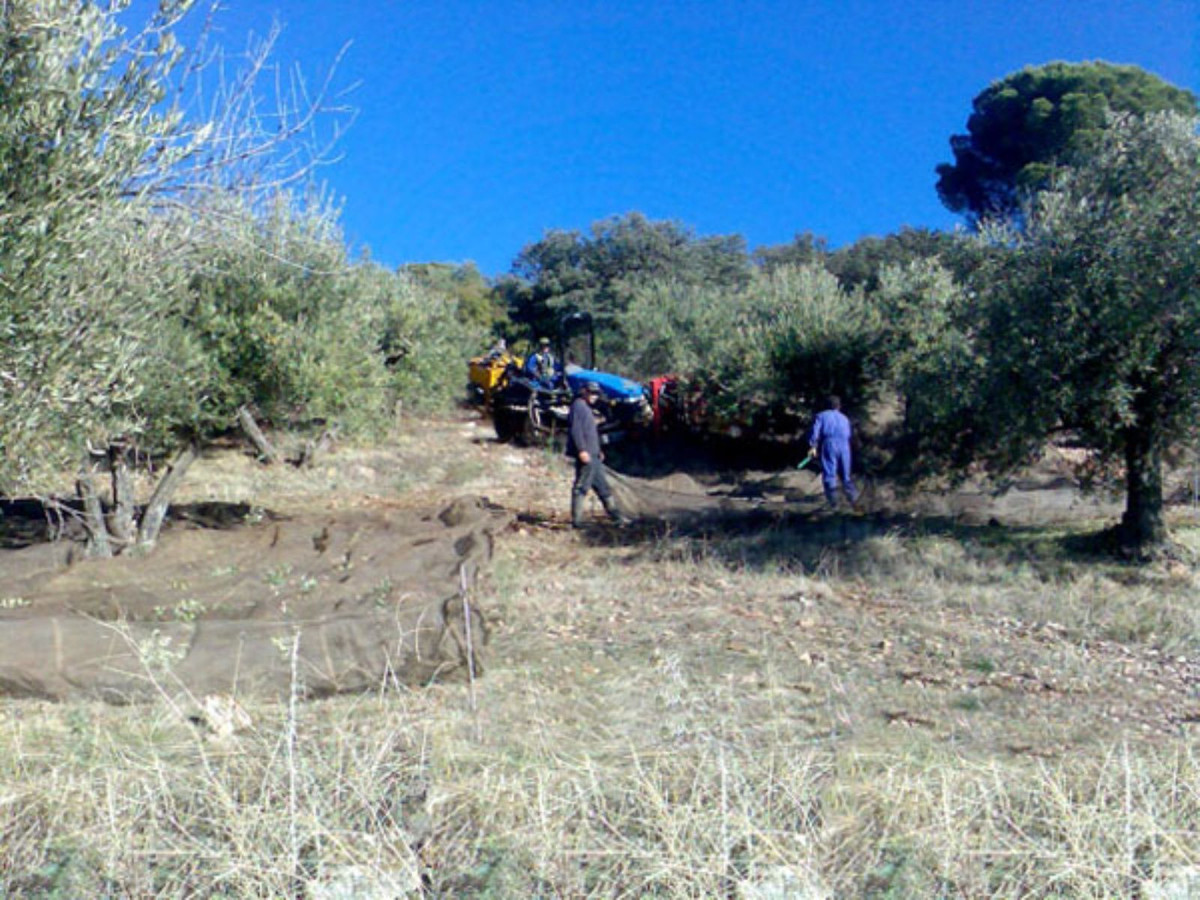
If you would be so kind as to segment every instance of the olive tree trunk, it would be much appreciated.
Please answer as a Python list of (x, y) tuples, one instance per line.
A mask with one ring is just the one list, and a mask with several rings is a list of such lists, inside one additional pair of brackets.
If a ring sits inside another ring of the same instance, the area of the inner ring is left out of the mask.
[(157, 484), (143, 513), (138, 527), (137, 544), (139, 548), (147, 550), (153, 546), (157, 539), (172, 499), (177, 489), (188, 469), (198, 456), (198, 447), (190, 442), (179, 452)]
[(87, 537), (87, 556), (108, 558), (113, 555), (112, 543), (109, 538), (109, 533), (101, 500), (97, 492), (94, 479), (91, 472), (86, 467), (77, 477), (76, 488), (82, 507), (82, 518)]
[(182, 448), (159, 479), (149, 501), (139, 513), (133, 494), (128, 465), (130, 448), (124, 443), (111, 446), (108, 451), (108, 463), (111, 467), (112, 498), (108, 504), (102, 499), (91, 462), (86, 462), (75, 482), (80, 509), (72, 512), (82, 523), (86, 537), (88, 557), (112, 557), (135, 547), (143, 551), (151, 548), (157, 540), (173, 498), (188, 469), (198, 456), (197, 448), (193, 442)]
[(129, 468), (130, 446), (124, 439), (110, 442), (107, 452), (108, 462), (111, 479), (112, 499), (112, 511), (108, 518), (108, 525), (110, 536), (119, 547), (123, 547), (132, 541), (136, 531), (135, 521), (136, 515), (136, 506)]
[(278, 462), (279, 456), (276, 450), (259, 427), (251, 410), (245, 406), (238, 408), (237, 417), (238, 421), (243, 431), (266, 463), (272, 465)]
[(1153, 425), (1128, 429), (1125, 438), (1126, 485), (1126, 506), (1118, 531), (1123, 550), (1142, 556), (1150, 553), (1167, 542), (1167, 531), (1164, 515), (1162, 466), (1163, 468), (1162, 435)]

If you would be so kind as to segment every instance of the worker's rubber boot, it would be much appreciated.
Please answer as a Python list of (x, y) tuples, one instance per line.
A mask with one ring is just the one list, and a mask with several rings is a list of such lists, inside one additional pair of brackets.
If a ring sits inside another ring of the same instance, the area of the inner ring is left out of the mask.
[(631, 524), (631, 520), (620, 510), (611, 496), (602, 498), (602, 503), (606, 512), (612, 521), (619, 527), (625, 527)]
[(571, 494), (571, 523), (574, 528), (581, 528), (583, 525), (583, 516), (585, 501), (585, 496), (574, 493)]

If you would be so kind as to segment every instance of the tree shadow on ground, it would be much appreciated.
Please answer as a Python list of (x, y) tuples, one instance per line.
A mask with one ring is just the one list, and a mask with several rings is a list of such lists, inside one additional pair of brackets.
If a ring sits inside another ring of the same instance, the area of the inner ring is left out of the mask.
[(731, 437), (718, 435), (666, 434), (644, 441), (627, 441), (606, 449), (606, 464), (624, 474), (642, 478), (656, 478), (682, 472), (702, 479), (708, 476), (726, 476), (732, 471), (752, 469), (775, 471), (789, 469), (804, 459), (808, 445), (793, 438), (770, 439), (766, 438)]
[[(1130, 560), (1111, 552), (1103, 523), (1093, 521), (1048, 525), (965, 524), (947, 516), (924, 516), (888, 511), (859, 515), (807, 510), (793, 511), (763, 508), (720, 513), (669, 522), (642, 519), (623, 529), (600, 523), (584, 530), (585, 540), (596, 546), (619, 546), (639, 550), (625, 560), (632, 566), (651, 560), (687, 557), (755, 571), (850, 575), (878, 573), (885, 569), (890, 547), (936, 539), (957, 543), (970, 559), (998, 568), (1031, 567), (1050, 577), (1060, 575), (1064, 567), (1076, 565), (1130, 568)], [(966, 568), (954, 577), (972, 579)]]
[[(48, 502), (38, 498), (0, 498), (0, 550), (16, 550), (31, 546), (59, 541), (84, 541), (86, 537), (78, 501), (73, 499)], [(275, 520), (282, 517), (272, 511), (241, 502), (204, 501), (195, 503), (175, 504), (169, 508), (163, 528), (200, 528), (229, 530), (266, 520)]]

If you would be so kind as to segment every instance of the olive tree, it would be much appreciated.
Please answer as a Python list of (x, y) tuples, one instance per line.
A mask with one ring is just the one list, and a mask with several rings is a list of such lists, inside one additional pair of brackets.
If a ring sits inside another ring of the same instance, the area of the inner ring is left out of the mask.
[[(139, 317), (154, 316), (153, 306), (127, 306), (101, 240), (120, 232), (135, 240), (133, 203), (122, 206), (116, 201), (139, 174), (146, 174), (146, 153), (156, 144), (171, 156), (167, 141), (175, 123), (155, 107), (164, 97), (157, 85), (178, 56), (174, 51), (123, 60), (112, 58), (117, 32), (114, 20), (95, 4), (53, 3), (0, 4), (0, 83), (5, 87), (0, 95), (0, 329), (4, 336), (0, 359), (4, 459), (0, 467), (0, 484), (7, 484), (60, 456), (66, 431), (74, 431), (74, 451), (104, 422), (108, 410), (134, 397), (145, 360), (141, 349), (132, 339)], [(161, 293), (149, 289), (147, 302)]]
[[(978, 298), (942, 259), (928, 258), (882, 267), (878, 287), (872, 296), (876, 311), (884, 323), (872, 362), (873, 385), (879, 392), (890, 392), (898, 402), (901, 418), (890, 430), (891, 474), (901, 480), (916, 481), (929, 477), (963, 477), (979, 456), (984, 436), (980, 426), (986, 420), (980, 350), (977, 341), (980, 306)], [(981, 259), (977, 241), (970, 240), (954, 254), (956, 264), (969, 255)]]
[(757, 432), (793, 432), (823, 397), (832, 391), (846, 398), (848, 409), (859, 408), (871, 397), (873, 362), (880, 340), (882, 324), (876, 310), (860, 290), (846, 291), (820, 263), (756, 271), (745, 286), (734, 288), (676, 280), (653, 281), (637, 288), (625, 317), (629, 341), (630, 371), (641, 376), (675, 372), (701, 397), (705, 408), (717, 420), (734, 421)]
[[(211, 198), (233, 191), (250, 203), (306, 170), (289, 141), (301, 144), (325, 99), (319, 90), (310, 102), (285, 101), (268, 117), (254, 86), (271, 48), (268, 41), (249, 57), (243, 76), (217, 81), (229, 86), (222, 95), (201, 103), (186, 78), (204, 67), (188, 60), (174, 35), (192, 8), (192, 0), (162, 0), (138, 29), (126, 29), (130, 2), (85, 3), (72, 0), (0, 3), (0, 490), (58, 491), (62, 473), (96, 449), (111, 455), (129, 442), (168, 436), (183, 450), (171, 472), (187, 468), (189, 442), (212, 380), (212, 364), (201, 341), (187, 330), (187, 243), (197, 237), (196, 223), (216, 214)], [(158, 522), (150, 515), (137, 540), (151, 542)], [(103, 522), (91, 515), (89, 528), (103, 545)], [(86, 470), (80, 480), (85, 503), (92, 499)], [(204, 116), (188, 116), (201, 105)]]
[(980, 318), (974, 338), (977, 358), (982, 360), (979, 427), (987, 429), (978, 451), (998, 464), (1013, 465), (1031, 458), (1054, 429), (1068, 429), (1103, 459), (1113, 458), (1124, 465), (1126, 508), (1117, 532), (1123, 546), (1136, 554), (1150, 553), (1167, 539), (1163, 510), (1163, 454), (1170, 442), (1189, 436), (1200, 413), (1200, 140), (1195, 119), (1171, 113), (1117, 118), (1105, 131), (1093, 155), (1079, 162), (1038, 198), (1021, 233), (994, 232), (977, 283)]

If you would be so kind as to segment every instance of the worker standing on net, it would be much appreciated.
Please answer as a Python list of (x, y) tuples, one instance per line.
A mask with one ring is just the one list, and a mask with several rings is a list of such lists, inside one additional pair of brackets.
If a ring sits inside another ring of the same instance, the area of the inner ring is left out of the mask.
[(839, 396), (831, 395), (828, 399), (827, 408), (816, 416), (809, 437), (809, 457), (819, 456), (824, 492), (830, 508), (836, 510), (838, 505), (837, 489), (840, 483), (850, 504), (855, 505), (858, 499), (858, 492), (853, 483), (851, 475), (851, 447), (852, 427), (850, 421), (840, 410), (841, 404)]
[(589, 491), (595, 491), (610, 518), (619, 525), (628, 524), (628, 520), (622, 513), (616, 504), (605, 474), (598, 430), (592, 407), (601, 392), (597, 382), (586, 382), (579, 391), (572, 403), (569, 414), (566, 454), (575, 460), (575, 475), (571, 496), (571, 521), (575, 528), (582, 527), (584, 504)]

